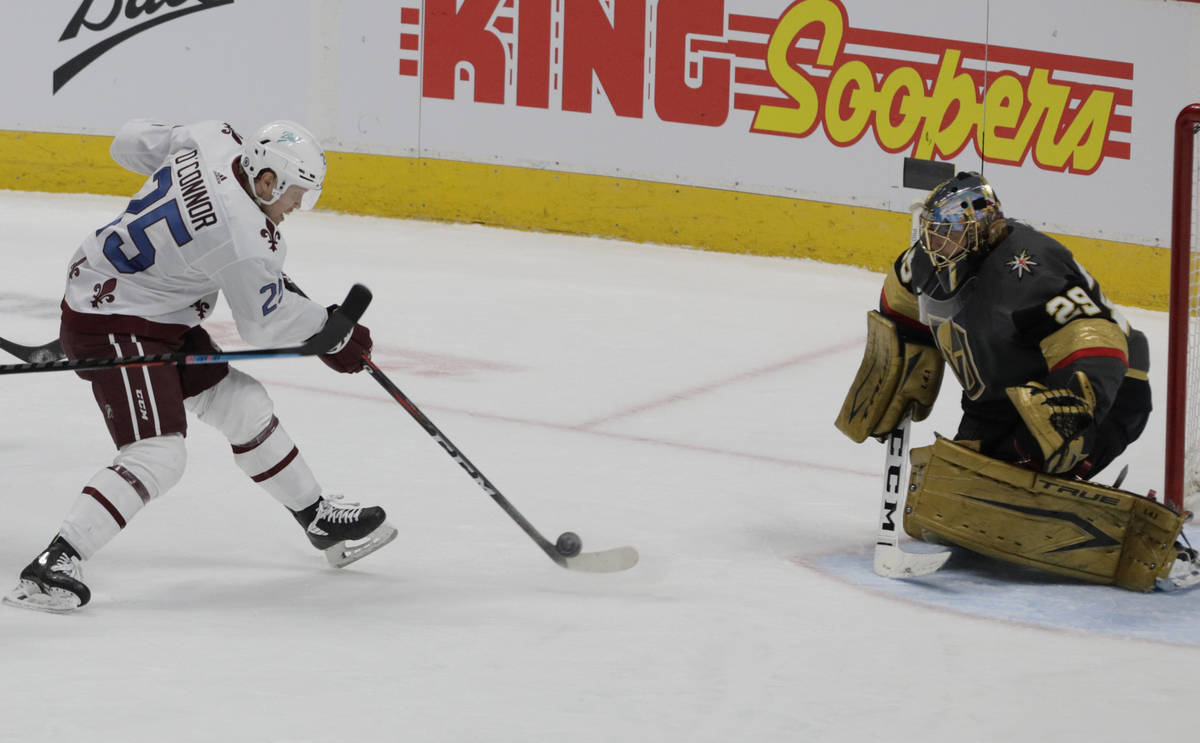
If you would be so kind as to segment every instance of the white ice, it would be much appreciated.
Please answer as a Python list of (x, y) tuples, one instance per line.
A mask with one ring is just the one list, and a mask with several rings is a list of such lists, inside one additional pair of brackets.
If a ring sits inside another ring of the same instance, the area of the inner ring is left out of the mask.
[[(943, 571), (918, 581), (886, 581), (870, 572), (882, 452), (874, 442), (854, 446), (831, 426), (859, 360), (867, 310), (876, 304), (882, 275), (840, 266), (468, 226), (374, 219), (317, 212), (288, 218), (289, 273), (320, 301), (337, 302), (354, 281), (369, 285), (376, 297), (364, 320), (373, 333), (377, 363), (544, 535), (578, 531), (587, 551), (634, 544), (642, 562), (629, 572), (597, 577), (554, 566), (428, 434), (367, 375), (338, 375), (313, 359), (254, 361), (240, 366), (269, 385), (279, 416), (328, 490), (387, 508), (401, 535), (391, 546), (340, 572), (329, 568), (285, 511), (237, 470), (225, 441), (197, 421), (189, 432), (190, 465), (178, 488), (148, 507), (85, 568), (94, 601), (77, 615), (57, 616), (0, 607), (0, 741), (241, 742), (413, 741), (728, 742), (740, 741), (1166, 741), (1190, 734), (1200, 595), (1131, 593), (1005, 570), (994, 563), (955, 557)], [(69, 372), (7, 376), (0, 385), (4, 411), (0, 581), (10, 581), (50, 539), (82, 486), (114, 453), (88, 386)], [(69, 256), (81, 238), (123, 210), (126, 199), (0, 192), (0, 335), (30, 345), (52, 340)], [(1102, 479), (1129, 463), (1128, 489), (1162, 488), (1162, 396), (1147, 433)], [(918, 445), (955, 429), (959, 389), (948, 376), (937, 411), (913, 430)], [(1165, 315), (1131, 308), (1126, 315), (1152, 339), (1156, 391), (1163, 390)], [(209, 327), (226, 348), (241, 347), (223, 304)]]

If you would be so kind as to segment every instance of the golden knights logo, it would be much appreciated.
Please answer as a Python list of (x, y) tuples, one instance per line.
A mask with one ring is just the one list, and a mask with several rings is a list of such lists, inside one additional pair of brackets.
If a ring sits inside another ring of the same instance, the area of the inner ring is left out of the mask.
[(984, 392), (984, 385), (971, 351), (966, 331), (960, 326), (952, 321), (945, 321), (936, 326), (935, 337), (939, 349), (956, 376), (966, 395), (974, 401)]
[(1005, 264), (1011, 271), (1015, 273), (1018, 279), (1022, 278), (1025, 273), (1033, 273), (1033, 267), (1038, 265), (1037, 261), (1033, 260), (1034, 256), (1030, 256), (1024, 249), (1020, 254), (1013, 257), (1010, 261)]

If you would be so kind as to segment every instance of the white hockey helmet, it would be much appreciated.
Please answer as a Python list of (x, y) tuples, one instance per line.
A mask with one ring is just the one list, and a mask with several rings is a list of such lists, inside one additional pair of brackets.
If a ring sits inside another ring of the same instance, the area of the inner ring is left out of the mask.
[(280, 120), (263, 125), (244, 143), (241, 164), (243, 169), (252, 181), (265, 169), (275, 172), (276, 182), (270, 198), (264, 200), (254, 194), (256, 200), (263, 205), (274, 203), (290, 186), (295, 185), (306, 189), (300, 208), (304, 210), (312, 209), (320, 195), (326, 168), (325, 154), (315, 137), (304, 127), (292, 121)]

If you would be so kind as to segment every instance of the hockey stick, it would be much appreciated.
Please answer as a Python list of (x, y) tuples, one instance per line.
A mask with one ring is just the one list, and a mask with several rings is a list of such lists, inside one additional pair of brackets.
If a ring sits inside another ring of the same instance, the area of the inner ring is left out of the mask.
[(25, 359), (18, 351), (27, 352), (31, 363), (0, 365), (0, 374), (14, 374), (61, 371), (84, 371), (141, 366), (213, 364), (247, 360), (315, 355), (326, 353), (350, 333), (372, 299), (371, 291), (358, 283), (349, 290), (346, 298), (332, 314), (319, 332), (299, 346), (268, 349), (254, 349), (206, 354), (192, 354), (179, 352), (128, 357), (80, 359), (35, 360), (31, 354), (51, 346), (32, 348), (16, 344), (0, 345), (4, 350)]
[[(514, 507), (486, 477), (389, 378), (368, 356), (363, 355), (364, 368), (434, 439), (526, 533), (554, 562), (567, 569), (601, 573), (622, 571), (633, 567), (640, 558), (634, 547), (621, 547), (599, 552), (581, 553), (582, 542), (575, 532), (564, 532), (553, 545)], [(307, 298), (307, 293), (285, 274), (285, 288)]]
[(906, 413), (899, 424), (888, 436), (885, 442), (885, 456), (878, 532), (874, 555), (874, 572), (880, 576), (892, 578), (909, 578), (922, 576), (935, 572), (947, 561), (951, 554), (949, 550), (927, 553), (909, 553), (900, 549), (896, 517), (897, 511), (905, 499), (903, 494), (904, 468), (908, 457), (911, 416)]
[(66, 358), (58, 338), (42, 345), (34, 347), (19, 344), (0, 337), (0, 348), (27, 363), (42, 363)]
[(556, 543), (551, 543), (510, 503), (480, 470), (463, 454), (454, 445), (384, 373), (369, 357), (363, 356), (365, 369), (472, 478), (555, 563), (567, 569), (599, 573), (616, 572), (631, 568), (638, 562), (638, 553), (633, 547), (625, 546), (598, 552), (580, 553), (582, 543), (574, 532), (566, 532), (560, 535)]

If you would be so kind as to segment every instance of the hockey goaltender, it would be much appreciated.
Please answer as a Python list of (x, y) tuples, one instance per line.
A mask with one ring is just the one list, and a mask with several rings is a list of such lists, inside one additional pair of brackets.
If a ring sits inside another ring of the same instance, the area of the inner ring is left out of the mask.
[(1005, 217), (992, 186), (978, 173), (961, 173), (935, 187), (921, 206), (919, 240), (900, 255), (885, 279), (878, 311), (869, 312), (865, 356), (835, 424), (855, 442), (886, 437), (907, 417), (919, 421), (927, 417), (938, 394), (944, 366), (948, 364), (962, 386), (962, 419), (953, 441), (939, 437), (932, 446), (912, 450), (912, 472), (903, 520), (905, 532), (920, 540), (957, 545), (985, 555), (1085, 580), (1141, 591), (1200, 584), (1200, 561), (1180, 539), (1185, 516), (1152, 499), (1090, 481), (1142, 433), (1151, 411), (1148, 341), (1109, 303), (1099, 285), (1062, 244), (1027, 225)]

